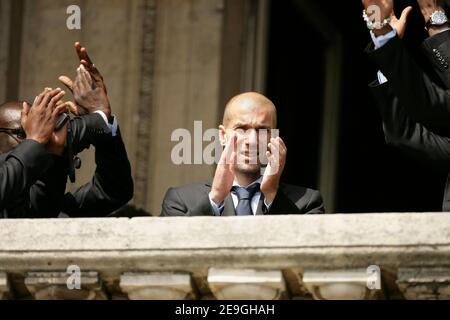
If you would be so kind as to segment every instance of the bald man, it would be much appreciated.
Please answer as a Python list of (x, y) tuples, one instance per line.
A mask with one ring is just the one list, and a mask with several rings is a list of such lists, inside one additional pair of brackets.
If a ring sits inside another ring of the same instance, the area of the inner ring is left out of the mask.
[[(285, 165), (287, 149), (281, 137), (271, 137), (270, 131), (277, 128), (277, 117), (275, 105), (267, 98), (259, 93), (250, 92), (239, 95), (231, 99), (224, 110), (223, 124), (219, 126), (220, 143), (224, 148), (212, 182), (190, 184), (185, 186), (169, 189), (166, 194), (162, 206), (161, 216), (241, 216), (271, 214), (305, 214), (324, 213), (324, 208), (320, 192), (308, 188), (280, 183), (280, 179)], [(259, 154), (261, 147), (261, 143), (266, 151), (264, 154)], [(262, 134), (262, 130), (268, 132), (266, 139)]]

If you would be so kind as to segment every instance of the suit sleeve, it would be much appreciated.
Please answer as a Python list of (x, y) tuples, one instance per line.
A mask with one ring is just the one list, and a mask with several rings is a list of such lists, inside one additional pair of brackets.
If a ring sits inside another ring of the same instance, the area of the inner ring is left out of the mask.
[(45, 171), (53, 164), (51, 155), (46, 152), (45, 147), (33, 140), (25, 140), (13, 150), (13, 151), (6, 155), (3, 163), (0, 167), (0, 208), (3, 209), (16, 200), (33, 185), (42, 174)]
[[(185, 202), (180, 195), (178, 188), (169, 188), (165, 196), (163, 201), (162, 206), (161, 216), (165, 217), (170, 216), (214, 216), (214, 214), (209, 198), (207, 194), (202, 194), (200, 198), (196, 195), (192, 194), (188, 194), (186, 197), (196, 199), (195, 204), (188, 207)], [(189, 190), (185, 191), (189, 192)], [(190, 191), (195, 192), (191, 190)]]
[(424, 124), (432, 128), (448, 128), (450, 121), (450, 92), (444, 89), (432, 81), (423, 71), (408, 53), (401, 40), (396, 36), (381, 48), (374, 50), (373, 44), (370, 44), (366, 50), (370, 57), (376, 62), (383, 73), (388, 79), (391, 89), (402, 105), (413, 120)]
[(325, 210), (321, 193), (318, 191), (314, 191), (311, 196), (308, 204), (305, 211), (306, 214), (320, 214), (325, 213)]
[(324, 213), (324, 207), (322, 198), (319, 191), (312, 190), (310, 189), (306, 189), (305, 194), (307, 200), (306, 204), (297, 204), (289, 198), (281, 188), (280, 188), (269, 210), (269, 214), (311, 214)]
[(176, 189), (174, 188), (169, 188), (165, 195), (162, 205), (161, 217), (162, 216), (188, 216), (188, 210), (186, 206), (180, 197)]
[(133, 197), (134, 187), (130, 165), (125, 147), (119, 129), (116, 136), (112, 137), (109, 129), (104, 122), (100, 115), (94, 114), (89, 116), (85, 122), (80, 124), (80, 127), (74, 127), (75, 140), (82, 148), (91, 142), (95, 148), (95, 156), (96, 170), (93, 178), (90, 182), (71, 193), (67, 193), (64, 198), (63, 211), (70, 216), (77, 217), (82, 217), (105, 216), (125, 205)]
[(450, 89), (450, 30), (446, 30), (448, 31), (441, 32), (433, 36), (428, 38), (423, 42), (422, 47), (425, 54), (431, 64), (444, 85), (446, 89)]
[(389, 88), (389, 82), (379, 86), (376, 82), (371, 84), (371, 90), (376, 98), (378, 107), (383, 121), (383, 129), (387, 143), (395, 146), (409, 153), (419, 159), (429, 161), (446, 171), (450, 170), (450, 139), (434, 133), (421, 124), (413, 121), (408, 115), (398, 100)]

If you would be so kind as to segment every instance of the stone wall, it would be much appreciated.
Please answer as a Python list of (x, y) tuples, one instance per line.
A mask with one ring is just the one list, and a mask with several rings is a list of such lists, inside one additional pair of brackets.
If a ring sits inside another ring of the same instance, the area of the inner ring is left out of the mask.
[[(30, 100), (46, 86), (56, 87), (61, 85), (57, 79), (62, 73), (74, 77), (78, 61), (72, 44), (77, 40), (87, 47), (92, 58), (104, 76), (113, 110), (118, 119), (132, 165), (136, 185), (135, 204), (158, 216), (163, 196), (168, 187), (210, 178), (213, 168), (207, 165), (177, 166), (171, 162), (171, 149), (176, 143), (171, 141), (171, 132), (179, 127), (193, 130), (194, 120), (202, 120), (204, 129), (217, 127), (222, 107), (220, 103), (220, 82), (226, 81), (221, 75), (222, 30), (225, 0), (135, 0), (131, 1), (115, 0), (77, 1), (69, 0), (54, 1), (50, 0), (2, 0), (0, 14), (0, 102), (9, 99), (21, 99)], [(82, 167), (77, 174), (77, 183), (67, 187), (73, 189), (89, 181), (95, 168), (93, 160), (93, 149), (82, 154)], [(66, 26), (67, 7), (73, 4), (81, 7), (81, 30), (68, 30)], [(12, 34), (13, 43), (21, 45), (16, 55), (10, 52), (9, 41)], [(17, 75), (17, 85), (7, 76), (9, 67), (16, 67), (8, 72)], [(10, 87), (17, 88), (17, 92), (7, 92)], [(13, 29), (9, 28), (11, 18)]]

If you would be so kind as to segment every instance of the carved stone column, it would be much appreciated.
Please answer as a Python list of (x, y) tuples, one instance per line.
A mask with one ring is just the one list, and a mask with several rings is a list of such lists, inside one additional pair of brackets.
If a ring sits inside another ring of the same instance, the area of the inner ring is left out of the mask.
[(103, 290), (101, 281), (98, 276), (97, 272), (82, 272), (80, 278), (79, 277), (80, 283), (79, 289), (69, 277), (74, 276), (64, 272), (29, 272), (25, 280), (25, 285), (33, 297), (37, 300), (102, 300), (108, 298)]
[(191, 277), (188, 273), (125, 273), (120, 278), (120, 286), (123, 291), (127, 293), (130, 300), (176, 300), (191, 299), (195, 298)]
[(211, 290), (217, 299), (222, 300), (237, 300), (241, 299), (256, 300), (274, 300), (284, 297), (286, 290), (285, 280), (280, 270), (261, 271), (257, 270), (249, 269), (238, 270), (234, 269), (218, 269), (210, 268), (207, 279)]
[(339, 270), (305, 271), (303, 277), (303, 283), (316, 300), (357, 300), (374, 298), (376, 293), (381, 287), (381, 281), (380, 274), (372, 274), (367, 271), (368, 270), (355, 269), (351, 270)]
[(398, 271), (398, 276), (397, 283), (400, 290), (406, 299), (433, 299), (446, 300), (450, 299), (450, 268), (400, 268)]

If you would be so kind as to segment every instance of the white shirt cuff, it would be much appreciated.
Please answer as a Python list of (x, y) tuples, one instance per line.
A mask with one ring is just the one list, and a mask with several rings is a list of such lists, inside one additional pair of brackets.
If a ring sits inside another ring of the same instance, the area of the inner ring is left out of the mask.
[(210, 202), (212, 208), (215, 216), (220, 216), (222, 211), (223, 211), (224, 207), (224, 203), (217, 205), (211, 198), (211, 197), (209, 193), (208, 195)]
[(378, 36), (374, 36), (376, 35), (372, 32), (374, 31), (370, 31), (370, 34), (376, 50), (382, 47), (383, 46), (396, 36), (396, 31), (397, 30), (393, 29), (391, 31), (384, 35)]
[(117, 121), (115, 116), (113, 116), (113, 122), (114, 123), (110, 124), (104, 112), (100, 110), (98, 110), (93, 113), (97, 113), (100, 114), (103, 119), (110, 130), (111, 130), (112, 134), (113, 137), (117, 135), (117, 128), (118, 126)]

